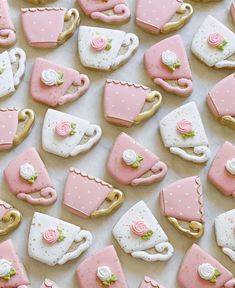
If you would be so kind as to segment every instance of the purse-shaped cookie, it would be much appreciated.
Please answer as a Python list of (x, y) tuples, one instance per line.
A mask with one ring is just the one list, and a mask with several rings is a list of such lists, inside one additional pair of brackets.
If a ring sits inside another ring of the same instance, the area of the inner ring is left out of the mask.
[(213, 17), (214, 16), (209, 15), (202, 24), (199, 29), (196, 33), (193, 39), (191, 48), (193, 53), (203, 62), (210, 67), (223, 68), (235, 68), (235, 61), (230, 57), (234, 55), (235, 51), (235, 34), (228, 28), (223, 24)]
[(190, 95), (192, 93), (193, 89), (192, 75), (186, 52), (182, 39), (180, 35), (176, 35), (165, 39), (154, 45), (145, 52), (144, 61), (145, 67), (148, 75), (152, 80), (156, 84), (162, 88), (169, 93), (174, 94), (185, 97)]
[(195, 177), (190, 177), (179, 180), (169, 185), (162, 190), (160, 194), (160, 201), (161, 211), (162, 215), (166, 216), (170, 222), (176, 229), (184, 234), (184, 235), (195, 238), (199, 238), (203, 235), (204, 231), (203, 225), (204, 223), (204, 212), (203, 195), (200, 178), (199, 176), (193, 176)]
[(45, 279), (41, 286), (39, 287), (42, 288), (60, 288), (56, 285), (57, 284), (49, 279)]
[(189, 250), (187, 251), (182, 263), (178, 276), (178, 282), (180, 288), (191, 288), (195, 287), (200, 288), (234, 288), (235, 283), (235, 279), (230, 271), (223, 266), (221, 263), (211, 256), (196, 244), (193, 244)]
[[(43, 7), (39, 8), (21, 8), (21, 17), (23, 29), (26, 39), (30, 46), (40, 48), (55, 48), (61, 45), (71, 37), (74, 33), (80, 21), (80, 18), (78, 10), (74, 8), (68, 10), (64, 8), (48, 7)], [(69, 23), (68, 27), (65, 30), (66, 23)]]
[(16, 37), (15, 28), (13, 23), (11, 17), (9, 9), (8, 1), (6, 0), (1, 0), (0, 3), (0, 16), (1, 14), (0, 21), (0, 47), (7, 47), (13, 45), (16, 41)]
[[(203, 163), (207, 162), (210, 157), (210, 150), (208, 147), (208, 142), (207, 137), (205, 133), (202, 121), (195, 102), (190, 102), (176, 109), (171, 112), (160, 121), (160, 130), (161, 134), (165, 147), (169, 148), (170, 152), (177, 155), (186, 160), (196, 163)], [(193, 154), (189, 153), (188, 149), (193, 150)]]
[[(82, 26), (79, 28), (78, 45), (78, 49), (82, 65), (88, 68), (108, 71), (117, 69), (120, 66), (126, 63), (131, 56), (135, 53), (139, 45), (139, 39), (135, 34), (131, 33), (127, 33), (123, 31), (119, 30), (108, 29), (95, 27)], [(125, 48), (125, 52), (122, 52), (123, 48)]]
[(78, 283), (80, 288), (94, 287), (107, 287), (124, 288), (128, 288), (127, 282), (124, 275), (123, 270), (114, 246), (111, 245), (106, 247), (103, 249), (93, 254), (83, 261), (78, 267), (76, 272)]
[(230, 258), (234, 263), (235, 261), (235, 238), (234, 234), (235, 228), (235, 209), (228, 211), (216, 217), (215, 222), (215, 230), (217, 242), (218, 246), (222, 248), (223, 253), (230, 257)]
[[(77, 258), (91, 246), (92, 240), (92, 236), (90, 232), (82, 229), (80, 227), (50, 216), (41, 213), (35, 212), (31, 224), (28, 242), (28, 252), (30, 257), (38, 261), (46, 264), (51, 266), (55, 266), (57, 264), (61, 265), (73, 259)], [(77, 246), (72, 248), (73, 244), (80, 244)]]
[[(136, 24), (145, 30), (155, 34), (164, 33), (168, 33), (179, 29), (185, 25), (189, 21), (193, 14), (193, 8), (189, 3), (185, 3), (181, 0), (160, 0), (156, 1), (144, 0), (136, 0)], [(179, 16), (177, 20), (176, 21), (175, 16)]]
[(146, 120), (154, 115), (160, 107), (162, 102), (162, 95), (157, 91), (152, 91), (150, 88), (143, 85), (122, 81), (107, 79), (104, 90), (104, 114), (107, 121), (114, 124), (129, 127), (134, 124), (138, 124)]
[[(16, 108), (0, 108), (0, 150), (9, 150), (13, 147), (20, 144), (29, 134), (33, 125), (35, 121), (35, 115), (33, 110), (29, 109), (24, 109), (20, 110)], [(24, 128), (20, 127), (20, 123), (24, 123), (23, 127)]]
[[(74, 168), (71, 168), (68, 175), (65, 186), (64, 191), (64, 198), (63, 202), (67, 209), (80, 217), (85, 218), (92, 217), (90, 218), (109, 215), (111, 213), (121, 205), (124, 200), (124, 194), (121, 190), (116, 189), (111, 185), (99, 179), (82, 172)], [(107, 206), (103, 207), (104, 202), (108, 202)]]
[[(149, 262), (158, 261), (167, 261), (173, 256), (174, 250), (173, 246), (169, 242), (167, 236), (154, 216), (144, 201), (140, 201), (132, 207), (125, 213), (114, 227), (113, 230), (113, 235), (125, 253), (130, 254), (132, 257), (144, 260)], [(148, 251), (152, 249), (156, 251), (153, 253)]]
[[(41, 58), (36, 58), (32, 72), (31, 76), (30, 87), (30, 92), (33, 99), (37, 101), (48, 105), (53, 107), (59, 105), (63, 105), (69, 102), (76, 100), (88, 90), (90, 83), (88, 76), (81, 74), (76, 70), (62, 66), (45, 59)], [(73, 89), (76, 91), (69, 92)]]
[(144, 279), (140, 285), (139, 288), (163, 288), (165, 287), (159, 284), (154, 280), (153, 280), (150, 278), (146, 276), (145, 275)]
[[(4, 177), (10, 191), (14, 195), (19, 199), (27, 202), (33, 205), (51, 205), (55, 202), (57, 198), (57, 194), (53, 186), (53, 184), (49, 176), (46, 168), (43, 162), (35, 148), (31, 147), (26, 150), (10, 162), (4, 171)], [(40, 195), (32, 196), (37, 193)]]
[(106, 1), (98, 0), (77, 0), (78, 4), (85, 14), (94, 20), (98, 20), (109, 24), (113, 23), (117, 24), (128, 21), (129, 20), (131, 15), (129, 7), (126, 5), (126, 1), (124, 0), (112, 0)]

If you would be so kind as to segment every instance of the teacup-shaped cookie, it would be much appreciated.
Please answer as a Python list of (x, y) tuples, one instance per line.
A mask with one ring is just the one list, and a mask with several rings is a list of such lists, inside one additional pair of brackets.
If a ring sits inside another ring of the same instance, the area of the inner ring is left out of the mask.
[[(156, 1), (142, 0), (136, 0), (136, 21), (139, 26), (146, 30), (155, 34), (164, 33), (168, 33), (179, 29), (185, 25), (193, 15), (193, 8), (189, 3), (185, 3), (181, 0), (160, 0)], [(175, 15), (180, 16), (178, 20), (174, 20)]]
[[(202, 163), (207, 162), (210, 157), (210, 151), (208, 147), (208, 141), (206, 136), (201, 118), (196, 105), (193, 101), (178, 108), (171, 112), (161, 120), (160, 125), (160, 130), (161, 134), (165, 147), (169, 148), (171, 153), (175, 154), (188, 161), (198, 163)], [(188, 149), (193, 150), (193, 154), (189, 153)]]
[(144, 279), (139, 287), (140, 288), (164, 288), (163, 286), (159, 284), (154, 280), (153, 280), (150, 278), (146, 276), (145, 275)]
[[(203, 225), (204, 221), (204, 214), (203, 195), (200, 178), (199, 176), (195, 176), (182, 179), (171, 184), (163, 189), (160, 194), (160, 199), (161, 213), (165, 216), (167, 216), (170, 222), (177, 230), (190, 237), (199, 238), (203, 235), (204, 231)], [(185, 222), (189, 228), (185, 227)]]
[(223, 252), (228, 256), (229, 256), (232, 261), (235, 262), (235, 209), (234, 209), (217, 216), (217, 217), (215, 221), (215, 228), (217, 243), (222, 249)]
[(235, 61), (229, 57), (234, 56), (235, 50), (235, 34), (228, 28), (223, 24), (213, 17), (209, 15), (205, 20), (195, 35), (193, 39), (192, 46), (192, 52), (203, 62), (210, 67), (223, 68), (235, 68)]
[(231, 5), (231, 9), (230, 7), (232, 18), (235, 24), (235, 0)]
[(23, 50), (19, 48), (14, 48), (9, 51), (6, 51), (0, 54), (0, 98), (11, 94), (14, 93), (16, 89), (19, 85), (24, 74), (25, 70), (26, 55), (24, 51), (25, 50)]
[(0, 16), (1, 14), (0, 21), (0, 47), (4, 47), (13, 45), (16, 41), (16, 39), (15, 28), (11, 18), (9, 10), (8, 1), (6, 0), (1, 0), (0, 3)]
[[(36, 205), (50, 205), (54, 203), (57, 199), (57, 195), (52, 182), (49, 176), (45, 166), (43, 162), (35, 148), (31, 147), (26, 150), (10, 162), (4, 171), (4, 176), (9, 189), (13, 195), (15, 195), (18, 199), (23, 200), (31, 204)], [(39, 193), (38, 198), (37, 196), (33, 197), (34, 193)]]
[(146, 70), (148, 75), (153, 81), (153, 82), (161, 87), (166, 91), (170, 93), (185, 97), (190, 95), (193, 90), (192, 75), (187, 56), (182, 40), (180, 35), (176, 35), (169, 38), (163, 40), (156, 44), (150, 48), (145, 52), (144, 61)]
[(235, 284), (235, 279), (230, 271), (229, 271), (221, 264), (217, 260), (211, 256), (197, 245), (193, 244), (191, 248), (187, 252), (183, 260), (178, 276), (179, 287), (182, 288), (196, 287), (199, 288), (212, 288), (210, 287), (219, 288), (233, 288)]
[[(167, 167), (165, 163), (161, 162), (157, 156), (137, 142), (132, 138), (125, 133), (121, 133), (117, 138), (113, 146), (108, 159), (107, 163), (107, 167), (108, 171), (112, 177), (120, 183), (124, 185), (130, 185), (134, 186), (148, 184), (161, 181), (165, 176), (167, 172)], [(148, 174), (146, 178), (144, 174)]]
[[(145, 261), (151, 262), (156, 261), (167, 261), (173, 256), (174, 250), (173, 246), (169, 242), (167, 236), (154, 216), (144, 201), (140, 201), (127, 211), (113, 228), (113, 235), (125, 253), (131, 254), (132, 257), (141, 259)], [(155, 248), (155, 254), (148, 251)]]
[[(65, 186), (64, 193), (64, 205), (73, 213), (83, 218), (105, 216), (111, 213), (121, 205), (124, 200), (124, 193), (117, 189), (116, 189), (111, 185), (97, 178), (88, 175), (72, 167), (69, 172)], [(106, 207), (101, 207), (105, 201), (109, 202), (109, 205), (106, 205)]]
[[(108, 71), (117, 69), (120, 66), (127, 62), (130, 57), (134, 54), (137, 49), (139, 45), (139, 39), (135, 34), (131, 33), (127, 33), (121, 30), (117, 30), (84, 26), (79, 27), (78, 47), (80, 58), (82, 65), (89, 68)], [(123, 48), (125, 48), (125, 52), (122, 52)]]
[[(45, 59), (41, 58), (36, 58), (31, 76), (30, 88), (30, 92), (33, 99), (53, 107), (58, 105), (62, 105), (77, 99), (86, 92), (89, 87), (90, 82), (88, 76), (81, 74), (76, 70), (59, 65)], [(77, 90), (69, 92), (72, 88)]]
[[(42, 8), (21, 8), (21, 16), (23, 29), (27, 40), (30, 46), (40, 48), (54, 48), (61, 45), (73, 35), (80, 21), (79, 13), (77, 9), (72, 8), (68, 10), (64, 8), (48, 7)], [(69, 23), (67, 28), (64, 27), (68, 21)]]
[(104, 110), (105, 118), (111, 123), (128, 127), (132, 126), (134, 124), (138, 124), (154, 115), (160, 107), (162, 100), (161, 94), (157, 91), (153, 91), (148, 87), (138, 84), (131, 83), (123, 81), (112, 80), (108, 79), (106, 83), (104, 91)]
[(85, 14), (95, 20), (98, 20), (107, 23), (117, 23), (117, 24), (128, 21), (129, 20), (131, 15), (130, 10), (126, 4), (126, 0), (112, 0), (106, 1), (98, 0), (77, 0), (79, 5)]
[[(28, 246), (28, 250), (29, 256), (40, 262), (53, 266), (57, 264), (61, 265), (65, 263), (70, 260), (74, 259), (78, 257), (90, 247), (92, 242), (92, 236), (90, 232), (83, 230), (79, 227), (69, 223), (53, 217), (41, 213), (35, 212), (32, 221), (29, 235)], [(72, 248), (72, 245), (76, 243), (80, 245), (76, 248)]]
[(42, 141), (43, 149), (48, 152), (63, 157), (75, 156), (83, 152), (90, 150), (100, 139), (102, 135), (102, 129), (97, 125), (90, 124), (89, 121), (80, 118), (64, 113), (54, 110), (48, 109), (44, 119), (42, 134)]
[[(30, 132), (35, 120), (35, 115), (32, 109), (25, 109), (19, 110), (16, 108), (0, 108), (0, 150), (8, 150), (15, 146), (19, 144), (27, 137)], [(24, 122), (24, 127), (22, 128), (18, 128), (21, 122)]]
[(0, 236), (5, 235), (14, 230), (18, 227), (21, 221), (22, 217), (21, 213), (17, 210), (15, 209), (9, 204), (0, 199)]
[(60, 288), (56, 285), (57, 284), (52, 281), (48, 279), (45, 279), (40, 288)]

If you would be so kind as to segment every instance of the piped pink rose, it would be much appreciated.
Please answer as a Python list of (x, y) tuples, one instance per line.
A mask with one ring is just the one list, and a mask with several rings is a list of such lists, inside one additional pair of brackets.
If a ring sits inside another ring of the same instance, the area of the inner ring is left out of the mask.
[(58, 241), (59, 237), (59, 233), (58, 230), (53, 229), (49, 229), (45, 231), (43, 235), (43, 239), (49, 244), (54, 244)]
[(91, 47), (96, 51), (99, 52), (105, 50), (110, 50), (112, 46), (111, 45), (112, 40), (110, 39), (108, 39), (102, 36), (96, 36), (96, 37), (92, 39), (91, 43)]
[(75, 132), (76, 126), (76, 124), (75, 123), (71, 123), (67, 121), (63, 120), (59, 122), (58, 122), (55, 128), (55, 130), (56, 134), (62, 137), (66, 137), (74, 135), (76, 131)]
[(132, 223), (131, 230), (136, 236), (140, 237), (144, 240), (149, 240), (153, 234), (153, 231), (148, 228), (148, 227), (143, 220), (139, 220)]
[(227, 44), (228, 43), (220, 33), (216, 32), (211, 34), (210, 35), (208, 38), (208, 44), (212, 47), (216, 48), (220, 50), (224, 50), (224, 48)]
[(181, 119), (183, 120), (180, 120), (177, 124), (176, 128), (177, 132), (178, 133), (185, 139), (192, 137), (196, 136), (195, 135), (195, 132), (193, 131), (193, 127), (191, 122), (186, 119)]

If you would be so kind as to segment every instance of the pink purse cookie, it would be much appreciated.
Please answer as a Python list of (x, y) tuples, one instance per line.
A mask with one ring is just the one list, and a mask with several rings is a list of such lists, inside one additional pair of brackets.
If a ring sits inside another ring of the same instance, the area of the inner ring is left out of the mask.
[(146, 276), (145, 275), (144, 279), (139, 287), (140, 288), (164, 288), (163, 286), (157, 283), (157, 282)]
[[(121, 205), (124, 200), (124, 193), (117, 189), (116, 189), (111, 185), (97, 178), (88, 175), (72, 167), (69, 172), (65, 186), (64, 193), (64, 205), (73, 213), (83, 218), (105, 216), (111, 213)], [(109, 206), (101, 207), (106, 200), (109, 204)]]
[(193, 244), (191, 248), (187, 252), (183, 260), (178, 276), (179, 288), (210, 288), (212, 287), (217, 288), (233, 288), (235, 284), (235, 279), (230, 271), (229, 271), (221, 264), (217, 260), (211, 256), (197, 245)]
[[(123, 81), (111, 80), (110, 79), (106, 81), (104, 92), (104, 112), (106, 120), (114, 124), (129, 127), (134, 124), (138, 124), (154, 115), (160, 107), (162, 100), (162, 95), (157, 91), (153, 91), (148, 87), (138, 84), (131, 83)], [(152, 106), (146, 110), (144, 106)]]
[[(199, 176), (194, 176), (192, 177), (185, 178), (171, 184), (163, 189), (160, 194), (160, 201), (161, 211), (162, 215), (166, 216), (170, 222), (177, 230), (190, 237), (199, 238), (203, 235), (204, 231), (203, 225), (204, 221), (204, 214), (203, 195), (200, 178)], [(190, 228), (186, 228), (181, 222), (187, 223)]]
[(184, 45), (180, 35), (176, 35), (161, 41), (150, 48), (145, 52), (144, 61), (145, 67), (148, 75), (153, 81), (156, 84), (162, 88), (169, 93), (174, 94), (185, 97), (190, 95), (192, 93), (193, 89), (192, 75)]
[[(54, 203), (57, 199), (57, 195), (47, 171), (45, 166), (36, 149), (32, 147), (26, 150), (8, 164), (4, 171), (4, 177), (9, 189), (13, 195), (15, 195), (18, 199), (23, 200), (33, 205), (50, 205)], [(30, 195), (35, 193), (39, 193), (41, 197), (39, 198), (35, 198)]]
[(85, 14), (91, 18), (95, 20), (98, 20), (107, 23), (120, 23), (125, 22), (129, 20), (131, 15), (130, 10), (126, 4), (126, 0), (111, 0), (107, 1), (99, 0), (77, 0), (79, 5)]
[[(79, 23), (80, 19), (78, 10), (72, 8), (68, 10), (64, 8), (47, 7), (43, 8), (21, 8), (21, 16), (23, 29), (27, 40), (30, 46), (40, 48), (54, 48), (62, 44), (73, 35)], [(64, 29), (65, 23), (71, 21), (69, 26), (65, 31)]]
[[(41, 58), (36, 58), (33, 69), (31, 77), (30, 88), (30, 92), (33, 99), (37, 101), (48, 105), (54, 107), (58, 105), (62, 105), (77, 99), (87, 91), (89, 87), (90, 83), (88, 76), (81, 74), (76, 70), (59, 65), (45, 59)], [(68, 91), (72, 88), (76, 88), (76, 91), (72, 93)]]
[(0, 3), (0, 47), (7, 47), (12, 45), (15, 44), (16, 41), (16, 37), (15, 28), (10, 15), (8, 1), (6, 0), (1, 0)]
[[(152, 184), (150, 183), (161, 181), (165, 176), (167, 172), (167, 167), (165, 163), (161, 162), (157, 156), (137, 142), (132, 138), (125, 133), (121, 133), (117, 138), (113, 146), (108, 159), (107, 163), (107, 167), (108, 171), (113, 178), (120, 183), (124, 185), (130, 185), (134, 186), (146, 184)], [(152, 174), (150, 176), (142, 177), (149, 172)]]
[(40, 288), (59, 288), (54, 282), (48, 279), (45, 279), (43, 283)]

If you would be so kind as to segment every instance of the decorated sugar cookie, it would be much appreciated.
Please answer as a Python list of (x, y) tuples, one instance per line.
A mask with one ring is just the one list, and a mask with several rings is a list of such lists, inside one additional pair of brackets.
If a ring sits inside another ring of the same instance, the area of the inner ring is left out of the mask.
[(57, 284), (52, 281), (48, 279), (45, 279), (40, 288), (60, 288), (56, 285)]
[[(104, 112), (106, 120), (114, 124), (129, 127), (134, 124), (138, 124), (154, 115), (160, 107), (162, 100), (162, 95), (157, 91), (153, 91), (148, 87), (144, 86), (140, 84), (136, 84), (123, 81), (113, 80), (108, 79), (106, 82), (104, 92)], [(146, 106), (152, 105), (147, 109), (146, 111)]]
[[(40, 48), (55, 48), (61, 45), (71, 37), (74, 33), (80, 21), (80, 18), (78, 10), (74, 8), (68, 10), (64, 8), (54, 7), (43, 7), (39, 8), (21, 8), (21, 17), (23, 29), (26, 38), (29, 45), (33, 47)], [(67, 27), (67, 22), (69, 24)]]
[[(41, 58), (36, 58), (31, 76), (30, 88), (30, 92), (33, 99), (53, 107), (58, 105), (60, 106), (77, 99), (87, 91), (89, 87), (90, 82), (88, 76), (81, 74), (76, 70), (59, 65), (52, 62), (48, 60)], [(72, 92), (69, 92), (72, 88), (76, 90)]]
[(17, 288), (25, 288), (29, 287), (30, 282), (27, 275), (25, 270), (17, 254), (13, 245), (12, 240), (9, 239), (4, 242), (0, 243), (0, 287), (3, 288), (8, 288), (12, 287)]
[[(43, 162), (35, 148), (31, 147), (26, 150), (10, 162), (4, 171), (4, 177), (10, 191), (14, 195), (19, 199), (27, 202), (33, 205), (50, 205), (54, 203), (57, 199), (57, 195), (52, 182), (49, 176), (45, 166)], [(39, 197), (32, 195), (39, 192)]]
[(91, 149), (100, 139), (102, 135), (102, 131), (100, 127), (101, 126), (90, 124), (88, 120), (84, 120), (75, 116), (54, 110), (48, 109), (44, 119), (42, 134), (42, 145), (44, 150), (50, 153), (63, 157), (75, 156), (79, 154), (87, 151)]
[[(33, 110), (29, 109), (24, 109), (20, 110), (16, 108), (0, 108), (0, 150), (9, 150), (15, 146), (19, 144), (28, 136), (35, 121), (35, 115)], [(24, 124), (23, 127), (19, 127), (22, 122)]]
[(235, 1), (233, 1), (233, 3), (231, 5), (231, 12), (232, 18), (235, 24)]
[[(92, 240), (92, 236), (90, 232), (81, 229), (80, 227), (50, 216), (41, 213), (35, 212), (32, 221), (29, 235), (28, 246), (28, 252), (30, 257), (38, 261), (51, 266), (55, 266), (57, 264), (61, 265), (64, 264), (70, 260), (77, 258), (91, 246)], [(76, 248), (72, 247), (73, 244), (80, 244)]]
[[(131, 33), (127, 33), (123, 31), (119, 30), (108, 29), (95, 27), (81, 26), (79, 29), (78, 44), (78, 48), (81, 62), (83, 66), (89, 68), (108, 71), (117, 69), (120, 66), (127, 62), (131, 56), (135, 53), (139, 45), (139, 39), (135, 34)], [(123, 54), (123, 47), (125, 51)]]
[(154, 280), (153, 280), (150, 278), (146, 276), (145, 275), (144, 279), (139, 287), (140, 288), (164, 288), (163, 286), (159, 284)]
[(229, 142), (226, 141), (220, 148), (214, 158), (208, 173), (208, 180), (221, 192), (225, 195), (227, 196), (231, 196), (235, 198), (235, 146)]
[(214, 16), (209, 15), (202, 24), (193, 39), (192, 46), (191, 48), (193, 53), (203, 62), (210, 67), (221, 68), (235, 68), (235, 61), (230, 58), (235, 52), (235, 34), (228, 28), (223, 24), (213, 17)]
[[(113, 235), (125, 253), (131, 254), (132, 257), (144, 260), (149, 262), (158, 261), (167, 261), (173, 256), (174, 250), (173, 246), (170, 244), (167, 236), (154, 216), (144, 201), (140, 201), (127, 211), (113, 228)], [(149, 252), (152, 248), (156, 252)]]
[(223, 253), (229, 256), (232, 261), (235, 262), (235, 209), (232, 210), (228, 211), (218, 216), (215, 220), (215, 228), (217, 243), (222, 249)]
[[(186, 160), (196, 163), (203, 163), (207, 162), (210, 157), (210, 150), (208, 147), (208, 142), (207, 137), (205, 133), (202, 121), (196, 105), (193, 101), (178, 108), (171, 112), (160, 121), (160, 130), (163, 142), (165, 147), (169, 148), (170, 152), (177, 155)], [(189, 153), (188, 148), (193, 149), (193, 153)]]
[[(199, 238), (203, 235), (204, 231), (203, 225), (204, 223), (204, 213), (203, 194), (201, 185), (201, 181), (199, 176), (194, 176), (192, 177), (184, 178), (169, 185), (162, 190), (160, 194), (160, 199), (161, 213), (168, 218), (170, 222), (177, 230), (181, 232), (187, 236), (195, 238)], [(186, 222), (187, 226), (184, 226)]]
[(217, 288), (233, 288), (235, 284), (235, 279), (230, 271), (228, 270), (214, 258), (211, 256), (196, 244), (193, 244), (186, 254), (183, 260), (178, 276), (178, 282), (180, 288), (191, 288), (195, 287), (200, 288), (208, 288), (212, 287)]
[(77, 276), (78, 283), (80, 288), (94, 287), (107, 287), (124, 288), (128, 288), (127, 282), (124, 275), (122, 267), (115, 249), (112, 245), (107, 247), (95, 253), (90, 256), (79, 265), (76, 272)]
[(175, 35), (159, 42), (150, 48), (145, 52), (144, 61), (145, 67), (148, 75), (153, 81), (156, 84), (162, 88), (167, 92), (181, 96), (185, 97), (190, 95), (193, 90), (192, 75), (184, 45), (180, 35)]
[[(161, 161), (157, 156), (137, 142), (132, 138), (125, 133), (121, 133), (117, 138), (111, 150), (107, 163), (107, 168), (110, 175), (117, 181), (123, 185), (130, 185), (134, 186), (148, 184), (161, 181), (167, 173), (167, 167), (165, 163)], [(148, 176), (144, 175), (148, 173)]]
[[(145, 30), (155, 34), (164, 33), (168, 33), (179, 29), (185, 25), (189, 21), (193, 14), (193, 8), (190, 4), (182, 2), (184, 0), (160, 0), (156, 1), (146, 0), (136, 0), (136, 24)], [(173, 19), (176, 15), (180, 18), (176, 20)]]
[(125, 22), (129, 20), (131, 15), (129, 7), (126, 5), (126, 1), (124, 0), (114, 0), (108, 1), (98, 0), (77, 0), (78, 3), (81, 8), (85, 14), (94, 20), (98, 20), (106, 23), (113, 24), (113, 23), (117, 24)]
[(1, 0), (0, 3), (0, 47), (8, 47), (14, 45), (16, 41), (16, 37), (15, 28), (13, 23), (11, 17), (9, 9), (8, 1), (6, 0)]

